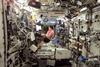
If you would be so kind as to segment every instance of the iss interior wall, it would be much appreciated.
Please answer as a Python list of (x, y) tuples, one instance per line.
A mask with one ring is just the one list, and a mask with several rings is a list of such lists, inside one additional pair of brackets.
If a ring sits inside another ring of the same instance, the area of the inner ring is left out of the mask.
[[(94, 31), (96, 31), (100, 32), (100, 7), (98, 8), (92, 9), (96, 11), (94, 12), (93, 13), (93, 18), (92, 21), (93, 19), (93, 23), (91, 27), (91, 29), (92, 27)], [(79, 18), (82, 22), (82, 26), (84, 27), (83, 30), (86, 30), (87, 29), (86, 20), (85, 15), (86, 17), (86, 12), (81, 13), (79, 16), (78, 16), (72, 19), (72, 21), (78, 24)], [(100, 41), (96, 41), (96, 43), (94, 42), (91, 43), (90, 51), (94, 54), (91, 54), (95, 56), (100, 55), (100, 47), (97, 46), (98, 43), (100, 46)], [(99, 16), (96, 20), (95, 17), (94, 19), (95, 15), (99, 15)], [(86, 55), (86, 53), (84, 49), (83, 51), (83, 55)]]
[(0, 67), (4, 67), (4, 49), (3, 42), (4, 44), (3, 35), (3, 29), (2, 16), (2, 0), (0, 0), (0, 55), (1, 53), (2, 57), (0, 57)]

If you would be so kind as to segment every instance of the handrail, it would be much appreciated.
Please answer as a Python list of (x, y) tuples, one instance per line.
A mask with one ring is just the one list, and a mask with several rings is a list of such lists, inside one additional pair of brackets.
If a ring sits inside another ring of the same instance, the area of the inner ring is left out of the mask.
[(6, 24), (7, 20), (7, 19), (5, 11), (4, 0), (2, 0), (2, 16), (3, 22), (2, 20), (3, 24), (4, 36), (4, 67), (7, 67), (7, 60), (6, 62), (7, 58), (7, 46), (8, 42), (7, 37), (7, 22)]

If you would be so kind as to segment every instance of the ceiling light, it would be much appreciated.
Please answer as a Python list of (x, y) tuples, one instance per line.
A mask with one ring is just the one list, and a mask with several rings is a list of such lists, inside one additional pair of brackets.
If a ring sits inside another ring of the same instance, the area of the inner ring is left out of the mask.
[(97, 3), (100, 3), (100, 0), (98, 0)]
[(36, 2), (39, 2), (39, 0), (36, 0)]
[(59, 6), (61, 4), (59, 3), (55, 3)]
[(44, 3), (41, 5), (45, 6), (47, 4)]
[(28, 1), (26, 0), (16, 0), (17, 2), (22, 3), (26, 3)]
[(81, 9), (80, 12), (87, 10), (87, 7), (85, 7)]

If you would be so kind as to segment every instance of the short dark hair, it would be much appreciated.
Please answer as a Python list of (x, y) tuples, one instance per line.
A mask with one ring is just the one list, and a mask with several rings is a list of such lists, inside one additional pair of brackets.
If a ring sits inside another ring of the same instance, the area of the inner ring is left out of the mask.
[(53, 29), (55, 27), (52, 26), (48, 26)]

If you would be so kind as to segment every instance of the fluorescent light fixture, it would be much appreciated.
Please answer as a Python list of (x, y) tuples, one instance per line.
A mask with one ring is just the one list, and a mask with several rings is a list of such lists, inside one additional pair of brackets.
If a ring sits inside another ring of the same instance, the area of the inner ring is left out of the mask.
[(41, 5), (45, 6), (47, 4), (44, 3)]
[(16, 0), (17, 2), (22, 3), (26, 3), (28, 1), (26, 0)]
[(36, 2), (39, 2), (39, 0), (36, 0)]
[(61, 4), (59, 3), (55, 3), (59, 6)]
[(100, 3), (100, 0), (98, 0), (97, 3)]
[(85, 7), (81, 9), (80, 12), (87, 10), (87, 7)]

